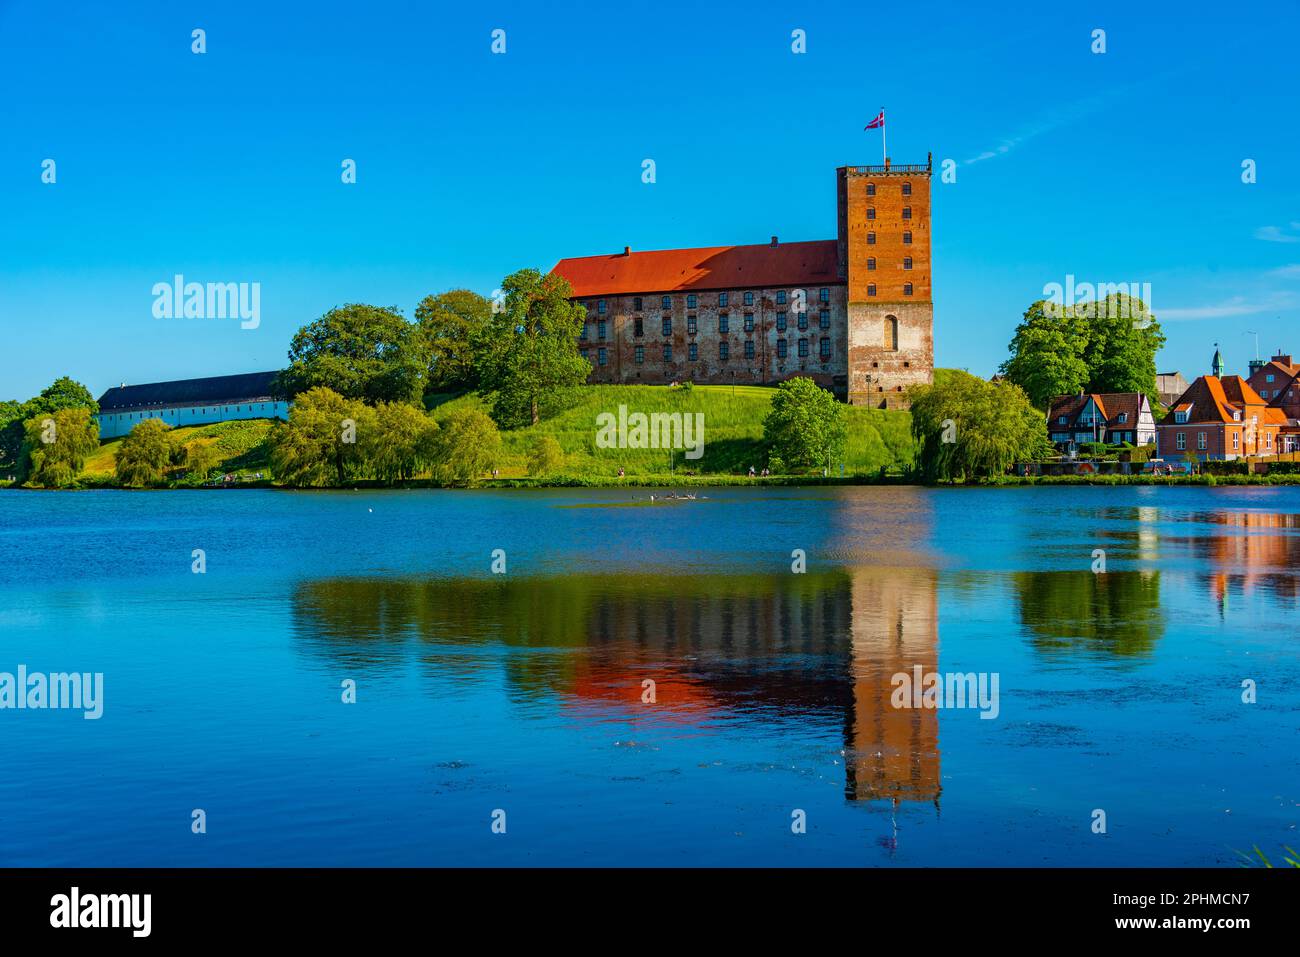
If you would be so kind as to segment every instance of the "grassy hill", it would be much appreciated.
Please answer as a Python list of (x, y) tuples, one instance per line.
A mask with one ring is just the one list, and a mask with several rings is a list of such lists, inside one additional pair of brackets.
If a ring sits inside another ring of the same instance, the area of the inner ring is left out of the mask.
[[(206, 445), (215, 445), (220, 456), (222, 471), (269, 474), (269, 455), (266, 440), (273, 424), (271, 419), (251, 419), (216, 423), (208, 425), (176, 428), (170, 434), (186, 445), (195, 442)], [(103, 442), (97, 451), (87, 458), (82, 476), (87, 479), (100, 481), (113, 478), (116, 452), (121, 447), (121, 438)]]

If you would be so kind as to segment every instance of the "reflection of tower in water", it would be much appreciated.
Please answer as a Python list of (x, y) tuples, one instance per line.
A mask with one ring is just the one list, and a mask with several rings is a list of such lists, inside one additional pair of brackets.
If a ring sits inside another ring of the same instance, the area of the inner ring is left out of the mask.
[(934, 801), (937, 807), (941, 789), (938, 744), (938, 710), (919, 708), (895, 708), (890, 700), (895, 689), (891, 679), (900, 672), (910, 675), (918, 664), (924, 673), (938, 671), (937, 575), (932, 569), (855, 568), (851, 588), (852, 613), (851, 644), (852, 705), (846, 724), (846, 794), (851, 800)]

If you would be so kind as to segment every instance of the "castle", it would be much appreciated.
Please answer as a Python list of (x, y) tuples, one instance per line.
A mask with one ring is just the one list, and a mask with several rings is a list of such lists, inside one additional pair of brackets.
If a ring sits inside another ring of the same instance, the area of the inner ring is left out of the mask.
[(658, 384), (685, 381), (707, 384), (773, 384), (795, 376), (807, 376), (853, 404), (882, 408), (907, 408), (906, 387), (933, 381), (933, 307), (931, 285), (931, 160), (925, 165), (894, 165), (846, 166), (836, 170), (838, 235), (834, 240), (782, 243), (773, 235), (769, 244), (664, 250), (562, 259), (552, 270), (570, 282), (573, 299), (587, 309), (578, 349), (592, 365), (591, 382)]

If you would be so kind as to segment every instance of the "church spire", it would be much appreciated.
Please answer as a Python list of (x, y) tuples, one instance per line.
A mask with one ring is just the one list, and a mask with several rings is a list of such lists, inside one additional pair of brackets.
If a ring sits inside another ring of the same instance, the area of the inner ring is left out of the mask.
[(1212, 362), (1212, 373), (1215, 377), (1222, 378), (1224, 369), (1224, 363), (1218, 347), (1218, 343), (1215, 343), (1215, 350)]

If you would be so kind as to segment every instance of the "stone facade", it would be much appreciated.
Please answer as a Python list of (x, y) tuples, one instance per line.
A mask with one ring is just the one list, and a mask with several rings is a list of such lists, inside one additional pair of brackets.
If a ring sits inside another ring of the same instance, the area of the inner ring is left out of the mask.
[(570, 281), (575, 299), (587, 309), (587, 322), (578, 348), (592, 364), (592, 382), (661, 384), (684, 381), (714, 384), (773, 384), (795, 376), (807, 376), (852, 403), (882, 408), (907, 408), (906, 388), (933, 381), (933, 308), (931, 286), (930, 166), (896, 166), (843, 167), (837, 170), (837, 240), (781, 244), (774, 236), (770, 244), (657, 251), (561, 260), (553, 270)]

